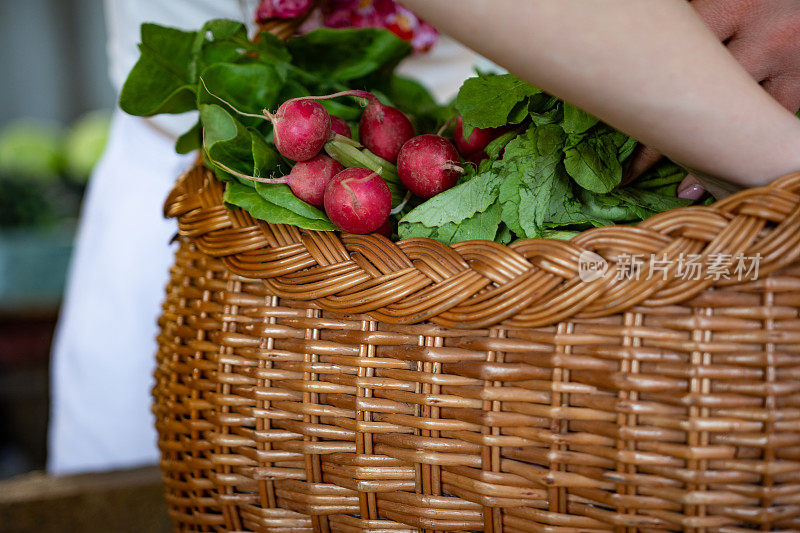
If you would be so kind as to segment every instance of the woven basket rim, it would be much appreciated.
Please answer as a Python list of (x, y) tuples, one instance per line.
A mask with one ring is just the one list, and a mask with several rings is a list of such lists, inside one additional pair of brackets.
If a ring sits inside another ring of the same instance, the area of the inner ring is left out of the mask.
[[(745, 190), (708, 206), (691, 206), (660, 213), (634, 226), (611, 225), (587, 230), (569, 241), (545, 239), (520, 240), (506, 246), (493, 241), (466, 241), (447, 246), (431, 239), (417, 238), (393, 242), (380, 235), (355, 235), (307, 230), (256, 220), (239, 208), (229, 209), (222, 201), (223, 185), (210, 170), (198, 165), (181, 177), (165, 203), (165, 216), (178, 219), (179, 235), (192, 239), (203, 253), (221, 258), (231, 271), (248, 279), (262, 279), (277, 297), (313, 302), (323, 309), (358, 314), (365, 313), (380, 321), (409, 324), (430, 321), (446, 327), (483, 328), (497, 325), (527, 327), (543, 326), (574, 318), (592, 318), (621, 313), (637, 306), (655, 307), (683, 303), (716, 286), (764, 284), (766, 276), (789, 265), (800, 256), (800, 171), (788, 174), (763, 187)], [(759, 258), (758, 279), (682, 279), (676, 269), (681, 257), (695, 256), (704, 264), (719, 256)], [(615, 259), (642, 254), (648, 260), (652, 255), (673, 265), (665, 275), (617, 279), (622, 266)], [(578, 272), (582, 253), (593, 252), (610, 264), (607, 275), (583, 282)]]

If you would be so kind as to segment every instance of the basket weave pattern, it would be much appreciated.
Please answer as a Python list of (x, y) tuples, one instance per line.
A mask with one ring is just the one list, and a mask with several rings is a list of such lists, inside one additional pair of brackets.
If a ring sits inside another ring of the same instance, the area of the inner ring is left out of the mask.
[[(200, 166), (185, 174), (167, 201), (166, 214), (178, 218), (181, 238), (164, 309), (154, 396), (167, 497), (177, 529), (201, 531), (671, 531), (800, 530), (800, 186), (800, 173), (781, 179), (769, 187), (742, 192), (709, 208), (689, 208), (656, 216), (637, 226), (590, 230), (571, 242), (527, 241), (507, 247), (477, 240), (449, 247), (419, 239), (391, 243), (383, 237), (339, 235), (264, 223), (222, 205), (222, 187)], [(578, 279), (578, 257), (583, 250), (595, 251), (614, 265), (620, 254), (761, 254), (761, 280), (681, 280), (671, 270), (666, 278), (617, 281), (613, 275), (586, 284)]]

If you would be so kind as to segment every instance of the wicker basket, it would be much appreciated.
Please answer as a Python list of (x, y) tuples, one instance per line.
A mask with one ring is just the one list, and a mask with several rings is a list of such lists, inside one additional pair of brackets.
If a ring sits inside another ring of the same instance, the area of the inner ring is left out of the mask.
[[(422, 238), (393, 243), (382, 237), (313, 232), (264, 223), (222, 205), (222, 184), (199, 166), (182, 177), (167, 201), (166, 214), (179, 220), (180, 242), (162, 317), (154, 400), (167, 499), (176, 530), (244, 532), (567, 531), (800, 531), (800, 173), (782, 178), (768, 187), (742, 192), (710, 207), (692, 207), (657, 215), (635, 227), (607, 227), (587, 231), (571, 241), (525, 241), (506, 246), (480, 240), (448, 247)], [(678, 271), (682, 258), (693, 254), (705, 264), (740, 254), (760, 258), (758, 280), (687, 278)], [(622, 258), (650, 254), (671, 265), (658, 276), (623, 276)], [(609, 274), (591, 279), (580, 274), (581, 257), (593, 251), (610, 263)], [(269, 27), (284, 38), (292, 34), (298, 20)]]
[[(493, 531), (800, 531), (800, 172), (767, 187), (743, 192), (709, 207), (692, 207), (658, 215), (635, 227), (605, 227), (586, 232), (570, 242), (525, 241), (507, 247), (479, 240), (447, 247), (422, 238), (393, 243), (380, 236), (338, 235), (264, 223), (222, 205), (222, 184), (200, 166), (182, 177), (167, 203), (167, 215), (179, 218), (180, 245), (164, 309), (154, 396), (167, 497), (176, 529), (200, 531)], [(666, 278), (619, 280), (610, 275), (585, 283), (578, 274), (579, 255), (588, 249), (612, 260), (622, 254), (761, 254), (759, 281), (685, 281), (670, 270)]]

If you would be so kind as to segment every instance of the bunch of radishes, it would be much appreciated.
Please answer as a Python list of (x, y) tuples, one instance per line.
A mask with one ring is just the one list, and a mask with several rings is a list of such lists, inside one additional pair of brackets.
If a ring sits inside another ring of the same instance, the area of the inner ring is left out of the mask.
[(501, 133), (497, 130), (475, 130), (468, 139), (464, 139), (462, 123), (458, 116), (455, 134), (456, 147), (441, 135), (428, 134), (417, 136), (409, 118), (400, 110), (382, 103), (373, 94), (363, 91), (349, 91), (324, 97), (303, 97), (290, 100), (281, 105), (275, 114), (265, 113), (272, 122), (274, 141), (277, 149), (284, 157), (297, 162), (288, 177), (264, 181), (288, 184), (297, 197), (313, 206), (324, 208), (331, 221), (341, 230), (356, 234), (377, 232), (391, 235), (392, 196), (388, 185), (379, 172), (360, 166), (343, 167), (340, 162), (323, 153), (326, 143), (342, 137), (351, 142), (351, 128), (342, 118), (331, 116), (317, 100), (349, 95), (365, 99), (367, 103), (359, 124), (360, 142), (369, 152), (396, 166), (401, 183), (412, 193), (424, 199), (430, 198), (454, 186), (463, 172), (461, 157), (475, 163), (485, 156), (484, 148)]

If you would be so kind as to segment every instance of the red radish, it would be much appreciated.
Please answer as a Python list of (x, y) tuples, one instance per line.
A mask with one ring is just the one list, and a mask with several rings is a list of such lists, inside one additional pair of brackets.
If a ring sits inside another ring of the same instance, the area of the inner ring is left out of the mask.
[(331, 128), (332, 132), (346, 137), (348, 138), (352, 138), (352, 131), (348, 123), (342, 118), (337, 116), (331, 115)]
[(309, 160), (296, 163), (289, 175), (279, 178), (266, 178), (244, 175), (218, 162), (216, 164), (233, 175), (259, 183), (274, 184), (287, 184), (298, 198), (316, 207), (324, 207), (324, 194), (327, 186), (336, 174), (342, 171), (344, 167), (340, 163), (326, 155), (321, 154)]
[(334, 176), (343, 170), (343, 166), (335, 160), (323, 154), (321, 154), (310, 160), (296, 163), (288, 177), (287, 182), (295, 196), (316, 207), (322, 208), (324, 204), (324, 194), (327, 186)]
[(390, 162), (395, 163), (402, 146), (416, 134), (413, 125), (405, 114), (396, 108), (382, 104), (375, 96), (369, 99), (369, 103), (361, 118), (359, 131), (361, 143), (374, 154)]
[(404, 144), (400, 152), (397, 163), (397, 168), (400, 179), (407, 189), (419, 197), (427, 199), (455, 186), (464, 169), (459, 166), (460, 158), (455, 146), (447, 140), (439, 135), (426, 134), (415, 137)]
[(463, 125), (463, 119), (459, 116), (456, 120), (456, 125), (454, 133), (454, 140), (460, 154), (469, 159), (473, 155), (484, 150), (498, 135), (500, 129), (490, 128), (475, 128), (467, 140), (464, 136)]
[(477, 168), (481, 162), (488, 158), (488, 156), (485, 151), (486, 150), (482, 150), (469, 155), (464, 158), (471, 163)]
[(366, 234), (378, 230), (389, 218), (392, 207), (392, 197), (388, 186), (381, 176), (372, 170), (360, 167), (349, 167), (337, 174), (328, 185), (325, 192), (324, 202), (325, 210), (332, 222), (343, 231), (355, 234)]
[(274, 140), (278, 151), (287, 158), (298, 162), (307, 161), (318, 155), (329, 138), (331, 131), (331, 117), (322, 105), (312, 99), (302, 98), (288, 101), (282, 104), (275, 115), (266, 115), (273, 122)]
[(388, 238), (392, 237), (394, 230), (391, 220), (389, 217), (384, 224), (373, 233), (376, 233), (382, 235)]

